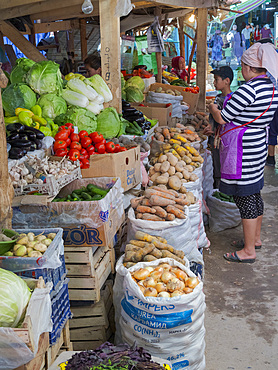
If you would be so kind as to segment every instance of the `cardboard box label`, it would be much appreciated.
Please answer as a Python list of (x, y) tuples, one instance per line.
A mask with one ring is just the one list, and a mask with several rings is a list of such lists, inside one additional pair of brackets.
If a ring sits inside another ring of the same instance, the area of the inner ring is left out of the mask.
[(129, 170), (127, 170), (126, 178), (127, 176), (127, 184), (128, 186), (134, 184), (136, 184), (136, 176), (135, 174), (136, 170), (137, 169), (133, 168)]
[(72, 228), (63, 228), (64, 231), (63, 238), (67, 246), (76, 245), (74, 246), (91, 245), (102, 245), (104, 241), (100, 239), (100, 233), (98, 229), (94, 228), (90, 228), (85, 225), (81, 225), (78, 229), (78, 227)]

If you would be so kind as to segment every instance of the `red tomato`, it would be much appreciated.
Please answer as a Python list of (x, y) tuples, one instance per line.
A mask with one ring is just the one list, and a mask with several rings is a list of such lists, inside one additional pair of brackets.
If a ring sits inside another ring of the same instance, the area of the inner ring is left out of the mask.
[(70, 136), (71, 141), (74, 142), (79, 142), (80, 140), (80, 138), (78, 134), (76, 134), (72, 133)]
[(110, 142), (106, 142), (105, 147), (107, 153), (111, 153), (115, 152), (115, 145), (111, 140)]
[(115, 153), (117, 153), (121, 151), (121, 145), (120, 144), (116, 144), (115, 147)]
[(66, 141), (66, 140), (69, 136), (70, 132), (69, 134), (69, 130), (62, 130), (60, 131), (55, 135), (54, 139), (57, 140), (62, 140)]
[(94, 144), (98, 143), (102, 141), (104, 139), (102, 134), (99, 134), (98, 132), (94, 132), (89, 135), (89, 136), (92, 140)]
[(73, 141), (72, 143), (71, 141), (70, 148), (71, 149), (76, 149), (80, 151), (82, 148), (81, 144), (79, 142), (75, 141)]
[(89, 136), (87, 131), (83, 130), (82, 129), (79, 133), (80, 140), (81, 139), (85, 137), (88, 137)]
[(123, 147), (121, 147), (121, 152), (127, 151), (127, 148)]
[(89, 157), (89, 155), (86, 149), (82, 148), (80, 152), (82, 156), (83, 154), (84, 158), (88, 159)]
[(92, 145), (91, 145), (87, 147), (86, 150), (89, 156), (95, 153), (95, 147)]
[(88, 159), (81, 159), (81, 162), (83, 166), (81, 167), (84, 169), (86, 169), (90, 167), (90, 163)]
[(62, 157), (66, 156), (67, 155), (67, 151), (68, 150), (64, 149), (60, 148), (62, 149), (57, 149), (55, 152), (55, 156)]
[(75, 161), (79, 159), (80, 155), (80, 154), (79, 150), (75, 149), (71, 149), (68, 154), (70, 160)]
[(167, 106), (165, 107), (169, 107), (173, 104), (169, 103), (165, 105)]
[(95, 146), (95, 151), (99, 154), (104, 154), (106, 151), (105, 144), (103, 143), (97, 143)]
[(71, 139), (69, 138), (68, 138), (64, 141), (66, 141), (68, 147), (69, 147), (71, 143)]
[(69, 134), (68, 137), (70, 135), (71, 131), (72, 130), (68, 127), (64, 125), (62, 126), (60, 126), (58, 130), (58, 132), (62, 131), (66, 131), (70, 133)]
[(55, 152), (59, 149), (65, 149), (67, 148), (67, 144), (66, 141), (60, 140), (56, 141), (54, 143), (54, 152)]
[(87, 148), (91, 143), (92, 145), (92, 141), (90, 137), (84, 137), (82, 138), (81, 139), (81, 144), (83, 148)]

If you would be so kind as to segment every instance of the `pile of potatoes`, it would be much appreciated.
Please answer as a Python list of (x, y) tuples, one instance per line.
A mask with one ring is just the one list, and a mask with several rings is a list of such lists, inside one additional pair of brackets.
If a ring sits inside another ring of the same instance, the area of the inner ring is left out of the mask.
[(23, 233), (19, 235), (16, 243), (12, 249), (4, 254), (5, 256), (28, 257), (39, 257), (43, 255), (54, 239), (57, 233), (49, 233), (47, 236), (42, 234), (37, 235), (37, 237), (34, 233), (30, 232), (27, 234)]
[(149, 262), (154, 261), (161, 258), (172, 258), (185, 266), (184, 256), (184, 252), (180, 250), (177, 250), (167, 243), (167, 240), (161, 237), (149, 235), (149, 234), (139, 231), (137, 231), (134, 240), (130, 240), (126, 246), (125, 250), (125, 254), (123, 264), (127, 269), (139, 262)]
[(154, 185), (165, 185), (169, 188), (178, 191), (182, 193), (186, 193), (187, 191), (183, 183), (198, 180), (198, 176), (193, 173), (193, 167), (182, 160), (180, 160), (171, 153), (169, 152), (159, 157), (157, 163), (149, 169), (149, 177)]
[(174, 96), (180, 96), (182, 95), (180, 91), (176, 90), (169, 89), (165, 90), (162, 89), (162, 87), (158, 87), (154, 92), (156, 93), (160, 93), (167, 94)]
[(163, 263), (157, 266), (148, 266), (144, 268), (141, 268), (131, 273), (132, 279), (135, 281), (145, 297), (155, 297), (170, 298), (180, 296), (191, 293), (194, 289), (199, 283), (198, 277), (189, 277), (186, 272), (178, 267), (173, 267), (166, 263)]

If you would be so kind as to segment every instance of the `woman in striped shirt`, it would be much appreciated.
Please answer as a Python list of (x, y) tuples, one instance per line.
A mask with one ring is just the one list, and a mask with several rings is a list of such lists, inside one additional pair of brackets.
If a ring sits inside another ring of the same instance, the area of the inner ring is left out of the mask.
[(255, 262), (256, 254), (255, 249), (261, 249), (261, 227), (263, 215), (263, 202), (260, 192), (264, 184), (264, 168), (267, 155), (267, 132), (269, 125), (278, 106), (278, 93), (266, 74), (267, 70), (273, 77), (278, 78), (278, 56), (272, 44), (261, 44), (257, 43), (244, 52), (241, 60), (242, 68), (242, 73), (246, 83), (238, 89), (226, 103), (221, 113), (213, 103), (210, 107), (210, 111), (216, 121), (222, 125), (220, 134), (221, 140), (220, 150), (221, 176), (220, 191), (233, 196), (242, 218), (244, 235), (243, 249), (233, 253), (225, 253), (224, 258), (232, 262), (240, 262), (251, 263)]

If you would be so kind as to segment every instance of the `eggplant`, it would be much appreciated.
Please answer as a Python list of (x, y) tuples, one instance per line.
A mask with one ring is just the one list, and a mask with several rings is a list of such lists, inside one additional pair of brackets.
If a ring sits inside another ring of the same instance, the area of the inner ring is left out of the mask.
[(25, 148), (30, 147), (31, 143), (31, 141), (27, 140), (19, 140), (21, 139), (12, 141), (9, 142), (12, 147)]
[(36, 138), (36, 133), (30, 130), (24, 130), (23, 132), (26, 134), (29, 140), (34, 141)]
[(25, 154), (24, 155), (24, 150), (22, 148), (14, 147), (10, 149), (9, 154), (9, 158), (12, 159), (18, 159), (22, 158)]
[(122, 100), (122, 108), (124, 109), (126, 107), (130, 107), (131, 106), (130, 103), (124, 100)]
[(134, 114), (137, 110), (136, 108), (132, 107), (123, 107), (123, 114), (132, 114), (130, 113)]
[(41, 140), (37, 139), (34, 139), (33, 141), (36, 145), (37, 148), (35, 149), (41, 149), (42, 148), (42, 144)]
[(34, 151), (37, 150), (37, 147), (36, 143), (32, 142), (31, 141), (30, 150), (30, 151)]
[(7, 142), (8, 142), (20, 139), (20, 137), (18, 132), (14, 132), (10, 134), (7, 138)]
[(133, 111), (127, 111), (129, 112), (124, 111), (123, 114), (124, 117), (134, 116), (143, 117), (143, 113), (137, 110)]
[(24, 133), (24, 131), (20, 132), (19, 133), (19, 139), (22, 140), (27, 140), (25, 141), (29, 140), (27, 135), (28, 134)]
[(23, 131), (25, 127), (20, 123), (11, 123), (13, 124), (9, 124), (6, 126), (6, 130), (9, 131)]
[(42, 132), (38, 130), (33, 127), (25, 126), (24, 124), (24, 130), (29, 130), (35, 133), (36, 134), (36, 138), (41, 140), (42, 139), (46, 136), (42, 133)]

